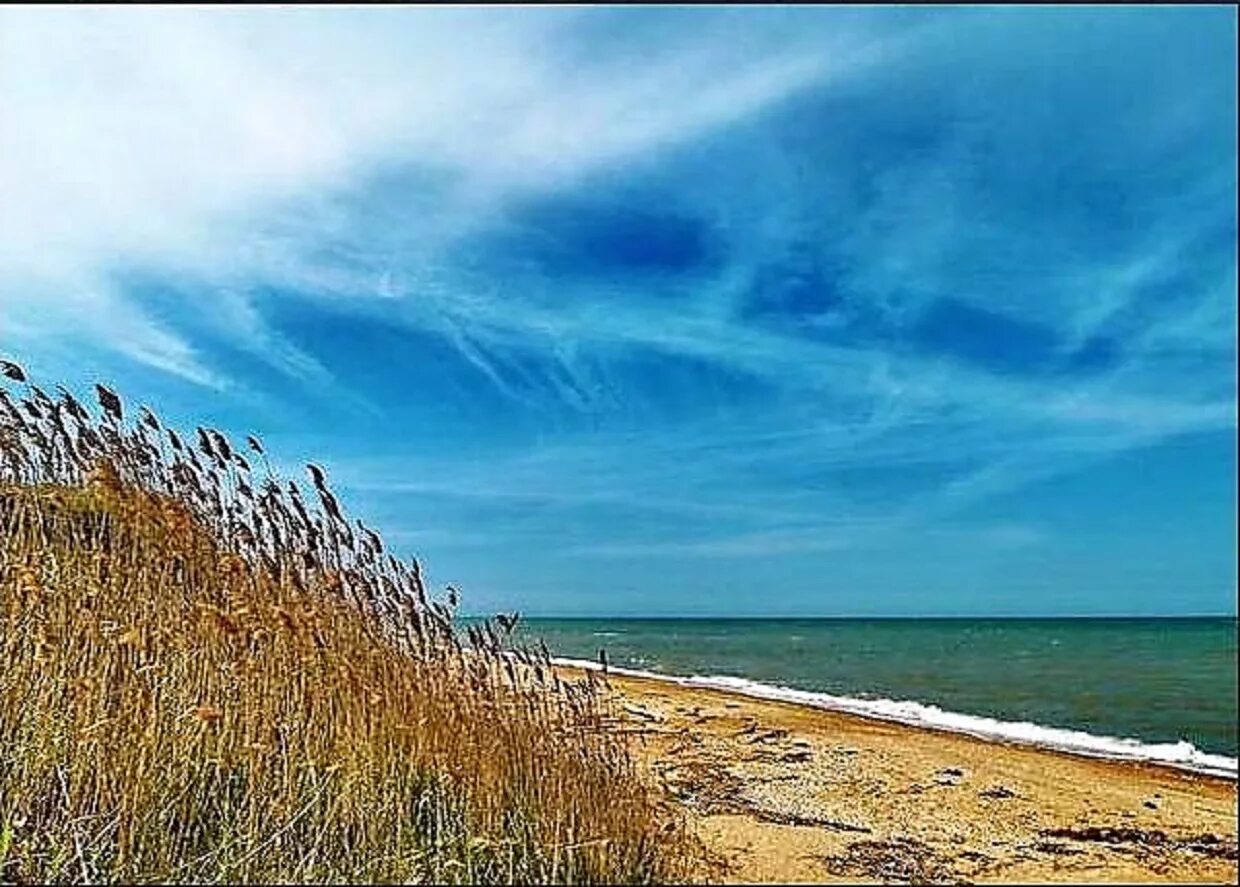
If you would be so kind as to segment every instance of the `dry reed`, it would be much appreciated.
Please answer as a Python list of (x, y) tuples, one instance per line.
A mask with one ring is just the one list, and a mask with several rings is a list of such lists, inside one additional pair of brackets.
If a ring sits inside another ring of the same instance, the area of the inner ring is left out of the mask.
[(0, 390), (0, 882), (231, 881), (635, 882), (675, 880), (687, 862), (681, 825), (645, 789), (597, 679), (572, 684), (555, 677), (545, 654), (508, 645), (516, 613), (459, 632), (454, 625), (455, 589), (442, 600), (429, 596), (418, 562), (404, 563), (386, 552), (377, 532), (348, 518), (318, 465), (310, 467), (312, 493), (273, 475), (260, 441), (249, 436), (246, 451), (266, 468), (260, 475), (221, 432), (200, 427), (192, 438), (167, 428), (146, 407), (127, 417), (118, 393), (98, 385), (99, 418), (62, 387), (55, 399), (30, 382), (17, 364), (0, 360), (0, 373), (22, 391)]

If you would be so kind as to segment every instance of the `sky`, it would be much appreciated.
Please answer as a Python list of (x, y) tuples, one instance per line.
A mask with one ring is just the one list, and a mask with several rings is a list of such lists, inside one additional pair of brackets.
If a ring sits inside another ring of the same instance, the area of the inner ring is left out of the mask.
[(1146, 615), (1236, 613), (1237, 12), (1230, 7), (6, 8), (0, 11), (0, 352), (43, 382), (85, 392), (102, 380), (176, 424), (259, 434), (289, 477), (316, 460), (347, 504), (403, 556), (421, 556), (433, 581), (459, 585), (467, 613), (517, 609), (529, 615)]

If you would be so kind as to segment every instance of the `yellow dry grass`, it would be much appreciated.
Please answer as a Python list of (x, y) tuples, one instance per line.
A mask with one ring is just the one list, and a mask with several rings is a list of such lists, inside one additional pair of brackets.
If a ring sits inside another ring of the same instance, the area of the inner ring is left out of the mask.
[[(528, 653), (513, 655), (478, 636), (472, 649), (461, 649), (444, 606), (376, 591), (404, 579), (352, 542), (353, 558), (309, 546), (287, 528), (259, 546), (229, 545), (232, 511), (212, 518), (196, 497), (180, 493), (166, 476), (153, 470), (132, 452), (138, 431), (98, 435), (101, 453), (76, 444), (90, 435), (70, 429), (63, 449), (78, 448), (59, 468), (30, 467), (40, 443), (15, 401), (0, 402), (0, 522), (0, 882), (309, 882), (644, 882), (676, 879), (686, 858), (682, 827), (644, 787), (602, 695), (591, 684), (561, 685)], [(219, 487), (233, 491), (246, 475), (229, 468)], [(320, 517), (319, 542), (333, 524)]]

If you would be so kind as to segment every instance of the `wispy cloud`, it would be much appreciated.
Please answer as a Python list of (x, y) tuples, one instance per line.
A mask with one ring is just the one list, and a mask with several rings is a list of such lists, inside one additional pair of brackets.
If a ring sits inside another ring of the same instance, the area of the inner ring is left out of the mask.
[(800, 574), (843, 551), (877, 551), (936, 533), (944, 547), (1015, 551), (1056, 535), (1019, 518), (976, 521), (969, 514), (1006, 494), (1183, 436), (1235, 431), (1235, 149), (1234, 18), (1219, 10), (610, 9), (3, 10), (0, 22), (0, 316), (6, 349), (33, 355), (52, 372), (124, 370), (154, 390), (162, 373), (180, 380), (183, 405), (201, 388), (228, 421), (270, 424), (286, 444), (334, 457), (339, 480), (404, 537), (448, 553), (496, 544), (494, 562), (531, 555), (548, 538), (547, 561), (799, 559)]
[[(6, 208), (0, 232), (0, 286), (22, 325), (44, 336), (67, 325), (102, 324), (104, 335), (131, 356), (198, 381), (211, 381), (192, 343), (143, 313), (114, 275), (134, 267), (201, 280), (207, 288), (280, 282), (372, 297), (393, 279), (357, 229), (341, 230), (338, 202), (387, 168), (404, 166), (439, 183), (433, 216), (405, 232), (420, 260), (430, 258), (514, 192), (563, 187), (594, 169), (684, 141), (759, 110), (873, 54), (870, 45), (777, 44), (759, 34), (745, 53), (708, 40), (648, 55), (640, 45), (619, 55), (624, 74), (567, 69), (556, 43), (581, 15), (578, 11), (532, 10), (523, 15), (481, 10), (372, 11), (368, 16), (293, 10), (9, 10), (3, 12), (4, 35), (0, 196)], [(266, 354), (269, 337), (246, 318), (234, 332)], [(334, 262), (351, 252), (363, 263), (360, 281)]]

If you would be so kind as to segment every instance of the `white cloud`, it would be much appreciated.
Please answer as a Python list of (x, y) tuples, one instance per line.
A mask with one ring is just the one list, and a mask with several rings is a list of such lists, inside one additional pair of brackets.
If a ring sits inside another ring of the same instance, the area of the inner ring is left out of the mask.
[[(454, 182), (453, 199), (436, 207), (437, 220), (420, 232), (428, 252), (514, 189), (556, 187), (600, 165), (676, 142), (747, 115), (875, 52), (872, 47), (772, 41), (755, 32), (743, 52), (708, 42), (633, 57), (625, 77), (595, 77), (587, 63), (569, 69), (557, 54), (557, 36), (580, 17), (580, 10), (366, 10), (133, 8), (9, 9), (0, 12), (0, 303), (12, 330), (21, 305), (51, 326), (80, 335), (89, 327), (136, 358), (202, 381), (209, 377), (191, 343), (156, 324), (116, 281), (115, 271), (139, 268), (227, 283), (261, 272), (307, 273), (300, 252), (333, 233), (330, 205), (313, 205), (318, 214), (298, 220), (299, 241), (272, 240), (266, 226), (291, 201), (344, 192), (387, 163), (437, 170)], [(260, 335), (243, 339), (263, 353), (267, 341)]]
[[(265, 327), (252, 290), (268, 283), (321, 296), (367, 296), (351, 309), (438, 332), (514, 399), (504, 355), (531, 346), (552, 357), (547, 381), (558, 399), (583, 412), (634, 398), (600, 350), (698, 359), (769, 383), (788, 398), (762, 404), (761, 416), (729, 414), (699, 427), (547, 451), (527, 463), (503, 460), (478, 473), (456, 463), (442, 471), (449, 489), (497, 502), (524, 498), (585, 508), (638, 504), (701, 521), (732, 520), (731, 536), (669, 540), (666, 551), (701, 554), (813, 550), (837, 544), (804, 522), (827, 510), (854, 524), (874, 518), (815, 479), (762, 484), (791, 465), (823, 471), (906, 467), (943, 458), (961, 463), (951, 481), (906, 497), (889, 523), (926, 521), (1014, 487), (1171, 434), (1235, 427), (1234, 405), (1192, 373), (1163, 377), (1159, 348), (1228, 345), (1234, 333), (1234, 268), (1181, 314), (1130, 336), (1121, 366), (1090, 380), (1000, 377), (986, 369), (858, 342), (830, 343), (744, 323), (733, 314), (740, 294), (796, 226), (865, 260), (851, 282), (888, 317), (915, 316), (943, 294), (968, 298), (1054, 328), (1078, 345), (1132, 305), (1144, 286), (1188, 262), (1198, 211), (1235, 182), (1210, 180), (1180, 202), (1157, 203), (1169, 221), (1117, 250), (1090, 252), (1024, 205), (1010, 208), (973, 174), (988, 157), (1016, 168), (1014, 196), (1090, 148), (1057, 134), (1043, 79), (1066, 84), (1073, 70), (1015, 78), (1033, 55), (995, 45), (999, 12), (967, 16), (979, 31), (939, 16), (928, 58), (906, 51), (926, 31), (878, 30), (834, 13), (820, 25), (739, 17), (609, 47), (606, 60), (564, 50), (592, 10), (8, 9), (0, 11), (0, 328), (7, 347), (54, 338), (110, 343), (130, 357), (205, 385), (228, 385), (192, 334), (155, 315), (118, 275), (134, 269), (196, 282), (201, 303), (180, 306), (180, 327), (226, 334), (289, 374), (324, 381), (328, 371)], [(451, 247), (494, 220), (513, 197), (568, 191), (588, 175), (633, 165), (768, 112), (816, 87), (850, 86), (860, 73), (879, 78), (879, 86), (847, 93), (836, 132), (820, 132), (804, 167), (786, 165), (781, 132), (762, 142), (757, 162), (720, 181), (708, 173), (677, 185), (706, 212), (735, 203), (733, 251), (727, 268), (675, 305), (642, 301), (618, 284), (587, 292), (557, 280), (504, 280), (452, 268)], [(950, 137), (902, 152), (863, 182), (866, 125), (894, 139), (941, 80)], [(436, 196), (388, 221), (366, 187), (390, 168), (425, 173)], [(964, 67), (981, 84), (1005, 83), (1018, 97), (972, 104), (949, 85)], [(1173, 125), (1199, 128), (1207, 110), (1195, 106)], [(1107, 146), (1100, 169), (1127, 176)], [(871, 100), (888, 102), (871, 120), (865, 116)], [(1068, 108), (1082, 134), (1089, 115)], [(874, 191), (869, 203), (849, 198), (864, 187)], [(655, 542), (623, 540), (630, 553)], [(1051, 208), (1077, 203), (1061, 194)]]

